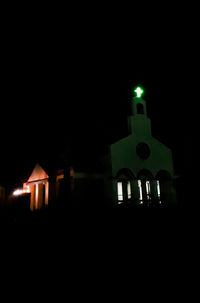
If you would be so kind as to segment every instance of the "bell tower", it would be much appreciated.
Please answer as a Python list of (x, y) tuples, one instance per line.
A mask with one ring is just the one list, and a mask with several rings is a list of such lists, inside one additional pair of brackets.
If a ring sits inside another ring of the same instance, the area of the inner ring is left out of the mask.
[(147, 116), (147, 112), (146, 103), (144, 99), (142, 98), (142, 94), (144, 93), (143, 89), (140, 87), (136, 87), (138, 88), (134, 89), (134, 93), (137, 96), (133, 96), (131, 102), (132, 114), (129, 118), (129, 132), (137, 136), (151, 136), (151, 124), (150, 120)]

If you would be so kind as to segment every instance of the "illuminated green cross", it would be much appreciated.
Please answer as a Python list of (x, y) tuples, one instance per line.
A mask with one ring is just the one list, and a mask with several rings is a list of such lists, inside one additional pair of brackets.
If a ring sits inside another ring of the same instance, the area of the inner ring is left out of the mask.
[(138, 87), (133, 91), (136, 92), (138, 98), (142, 97), (140, 96), (145, 92), (139, 87)]

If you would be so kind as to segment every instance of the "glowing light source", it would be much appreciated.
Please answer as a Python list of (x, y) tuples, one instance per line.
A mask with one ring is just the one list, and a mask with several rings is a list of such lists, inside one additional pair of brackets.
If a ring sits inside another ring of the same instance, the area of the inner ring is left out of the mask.
[(119, 204), (122, 203), (123, 199), (123, 189), (122, 182), (117, 182), (118, 197), (118, 202)]
[(159, 180), (156, 181), (157, 185), (157, 195), (159, 202), (160, 205), (162, 203), (160, 199), (161, 198), (160, 191), (160, 184)]
[(157, 182), (157, 190), (158, 198), (160, 198), (160, 183), (157, 179), (156, 184)]
[(147, 199), (150, 200), (151, 198), (150, 193), (151, 195), (150, 185), (150, 181), (146, 181), (146, 189)]
[(29, 186), (25, 186), (25, 188), (21, 189), (17, 189), (13, 192), (13, 196), (16, 196), (21, 195), (26, 193), (30, 193), (30, 189)]
[(15, 196), (21, 195), (23, 193), (23, 189), (18, 189), (14, 191), (13, 194)]
[(141, 180), (138, 180), (139, 194), (139, 203), (142, 204), (143, 204), (143, 199), (142, 188), (142, 184)]
[(131, 199), (131, 184), (129, 180), (127, 183), (127, 189), (128, 199)]
[(140, 98), (144, 92), (144, 90), (140, 87), (138, 87), (133, 91), (136, 92), (138, 98)]

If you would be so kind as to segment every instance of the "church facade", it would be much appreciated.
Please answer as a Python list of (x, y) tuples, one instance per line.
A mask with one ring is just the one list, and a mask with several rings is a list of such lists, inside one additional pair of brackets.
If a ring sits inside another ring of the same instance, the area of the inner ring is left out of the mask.
[(172, 153), (170, 149), (152, 136), (151, 129), (151, 122), (147, 115), (146, 101), (141, 96), (142, 89), (136, 88), (137, 96), (131, 99), (132, 114), (129, 118), (129, 127), (130, 135), (116, 142), (110, 146), (110, 151), (108, 161), (108, 165), (106, 187), (107, 196), (116, 204), (133, 204), (138, 205), (142, 204), (147, 205), (166, 204), (176, 202), (176, 194), (173, 185), (173, 181), (174, 175)]

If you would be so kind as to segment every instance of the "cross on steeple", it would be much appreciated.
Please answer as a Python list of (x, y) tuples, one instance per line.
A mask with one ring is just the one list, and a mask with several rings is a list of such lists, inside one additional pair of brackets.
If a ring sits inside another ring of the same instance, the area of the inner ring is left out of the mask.
[(136, 92), (138, 98), (140, 98), (143, 93), (144, 93), (143, 89), (142, 89), (139, 87), (138, 87), (133, 91)]

